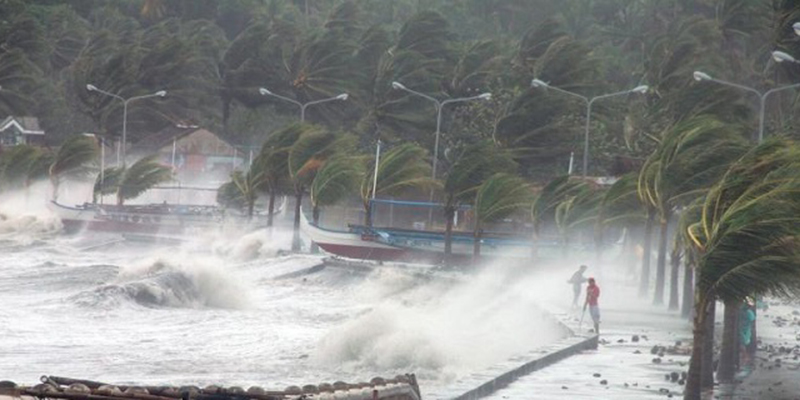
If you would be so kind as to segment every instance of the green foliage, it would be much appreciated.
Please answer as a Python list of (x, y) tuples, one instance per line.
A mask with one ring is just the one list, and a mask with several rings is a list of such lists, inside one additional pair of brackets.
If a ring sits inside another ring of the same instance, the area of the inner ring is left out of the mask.
[(364, 165), (363, 160), (342, 155), (338, 155), (328, 159), (317, 173), (309, 189), (311, 204), (315, 211), (322, 207), (332, 205), (352, 195), (353, 191), (358, 188), (358, 185), (364, 174)]
[[(422, 148), (414, 144), (406, 143), (395, 146), (381, 155), (377, 171), (377, 183), (374, 190), (376, 196), (395, 196), (407, 190), (433, 185), (430, 176), (430, 166), (426, 160), (427, 152)], [(367, 167), (367, 172), (361, 182), (360, 189), (361, 198), (365, 208), (369, 209), (369, 201), (372, 197), (375, 165), (373, 160)]]
[(119, 179), (119, 185), (117, 191), (117, 203), (121, 205), (126, 200), (132, 199), (140, 195), (149, 189), (161, 183), (168, 181), (172, 179), (172, 172), (170, 167), (162, 165), (156, 161), (158, 156), (154, 155), (152, 156), (144, 157), (125, 169)]

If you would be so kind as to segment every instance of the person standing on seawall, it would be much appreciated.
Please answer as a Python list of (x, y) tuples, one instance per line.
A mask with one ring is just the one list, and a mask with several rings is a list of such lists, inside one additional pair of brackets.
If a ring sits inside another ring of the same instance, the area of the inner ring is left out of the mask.
[(583, 277), (583, 273), (586, 271), (587, 267), (586, 265), (581, 265), (578, 271), (575, 272), (572, 277), (566, 282), (573, 285), (573, 292), (574, 296), (573, 299), (572, 307), (576, 307), (578, 304), (578, 300), (582, 291), (582, 285), (587, 279)]
[(600, 314), (598, 302), (598, 299), (600, 295), (600, 288), (596, 284), (595, 279), (590, 277), (588, 280), (588, 284), (586, 294), (586, 299), (584, 305), (584, 312), (587, 306), (588, 306), (591, 317), (593, 321), (594, 325), (595, 334), (599, 334)]

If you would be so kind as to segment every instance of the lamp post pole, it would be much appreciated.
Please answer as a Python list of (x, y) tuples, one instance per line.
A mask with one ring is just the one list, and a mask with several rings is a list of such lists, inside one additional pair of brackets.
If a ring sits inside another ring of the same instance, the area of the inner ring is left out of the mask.
[(305, 122), (305, 111), (308, 106), (327, 102), (337, 100), (347, 100), (349, 95), (345, 93), (332, 97), (303, 103), (293, 99), (273, 93), (267, 89), (262, 87), (259, 90), (260, 93), (265, 96), (272, 96), (288, 102), (290, 102), (300, 107), (301, 112), (300, 117), (300, 122)]
[(579, 98), (586, 103), (584, 142), (583, 157), (582, 174), (584, 178), (587, 176), (589, 151), (589, 139), (591, 114), (593, 103), (597, 100), (634, 93), (645, 93), (648, 89), (648, 85), (641, 85), (628, 90), (596, 96), (591, 98), (553, 86), (551, 86), (547, 83), (538, 79), (533, 79), (531, 83), (531, 87), (539, 88), (552, 89), (564, 94)]
[(448, 104), (476, 100), (487, 100), (491, 99), (491, 93), (483, 93), (479, 95), (467, 97), (448, 99), (442, 101), (420, 92), (410, 89), (398, 82), (393, 82), (392, 87), (398, 90), (402, 90), (429, 100), (433, 102), (436, 108), (437, 114), (437, 118), (434, 148), (434, 155), (432, 165), (432, 178), (435, 179), (436, 175), (438, 159), (439, 139), (441, 131), (442, 111), (444, 106)]
[[(765, 106), (767, 98), (772, 94), (777, 92), (794, 88), (800, 87), (800, 83), (773, 88), (763, 93), (756, 89), (746, 86), (718, 79), (714, 78), (704, 72), (698, 71), (694, 71), (693, 76), (696, 81), (708, 81), (750, 92), (758, 96), (760, 104), (759, 105), (759, 119), (758, 142), (759, 144), (763, 141), (765, 121)], [(780, 60), (783, 61), (790, 61), (788, 60)]]
[(86, 87), (89, 92), (97, 92), (117, 99), (123, 102), (123, 120), (122, 143), (121, 147), (122, 157), (121, 163), (125, 166), (126, 158), (126, 153), (127, 113), (128, 105), (131, 101), (155, 97), (165, 97), (167, 92), (164, 90), (159, 91), (151, 94), (131, 97), (126, 99), (118, 95), (98, 88), (91, 84), (87, 84)]

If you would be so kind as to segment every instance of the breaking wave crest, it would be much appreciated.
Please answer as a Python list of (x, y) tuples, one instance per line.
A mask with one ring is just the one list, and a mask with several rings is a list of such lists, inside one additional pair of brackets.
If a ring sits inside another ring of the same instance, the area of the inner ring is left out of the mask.
[(82, 306), (91, 307), (111, 308), (133, 303), (147, 307), (192, 308), (212, 308), (235, 309), (247, 308), (248, 300), (245, 290), (221, 270), (212, 266), (195, 263), (190, 266), (160, 259), (141, 266), (123, 269), (115, 282), (87, 291), (81, 292), (72, 299)]

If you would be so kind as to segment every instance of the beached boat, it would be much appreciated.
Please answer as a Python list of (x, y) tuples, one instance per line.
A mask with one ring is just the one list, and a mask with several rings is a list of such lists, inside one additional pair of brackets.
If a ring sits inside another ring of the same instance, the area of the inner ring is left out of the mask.
[[(73, 206), (68, 206), (52, 200), (48, 207), (59, 216), (66, 232), (71, 233), (87, 230), (121, 233), (154, 234), (182, 234), (216, 228), (228, 223), (254, 223), (258, 225), (266, 221), (266, 215), (256, 214), (251, 221), (246, 216), (211, 205), (177, 205), (164, 203), (158, 204), (134, 205), (104, 205), (89, 203)], [(284, 208), (282, 204), (274, 214), (279, 214)]]
[[(334, 230), (320, 227), (311, 223), (303, 214), (301, 220), (301, 228), (306, 235), (321, 248), (327, 252), (341, 257), (366, 260), (407, 262), (414, 263), (442, 264), (444, 260), (444, 232), (412, 230), (406, 229), (350, 225), (348, 231)], [(481, 238), (481, 258), (500, 258), (527, 259), (531, 257), (532, 251), (530, 239), (515, 237), (488, 237)], [(471, 261), (474, 239), (470, 233), (454, 232), (452, 243), (452, 262), (459, 263)]]

